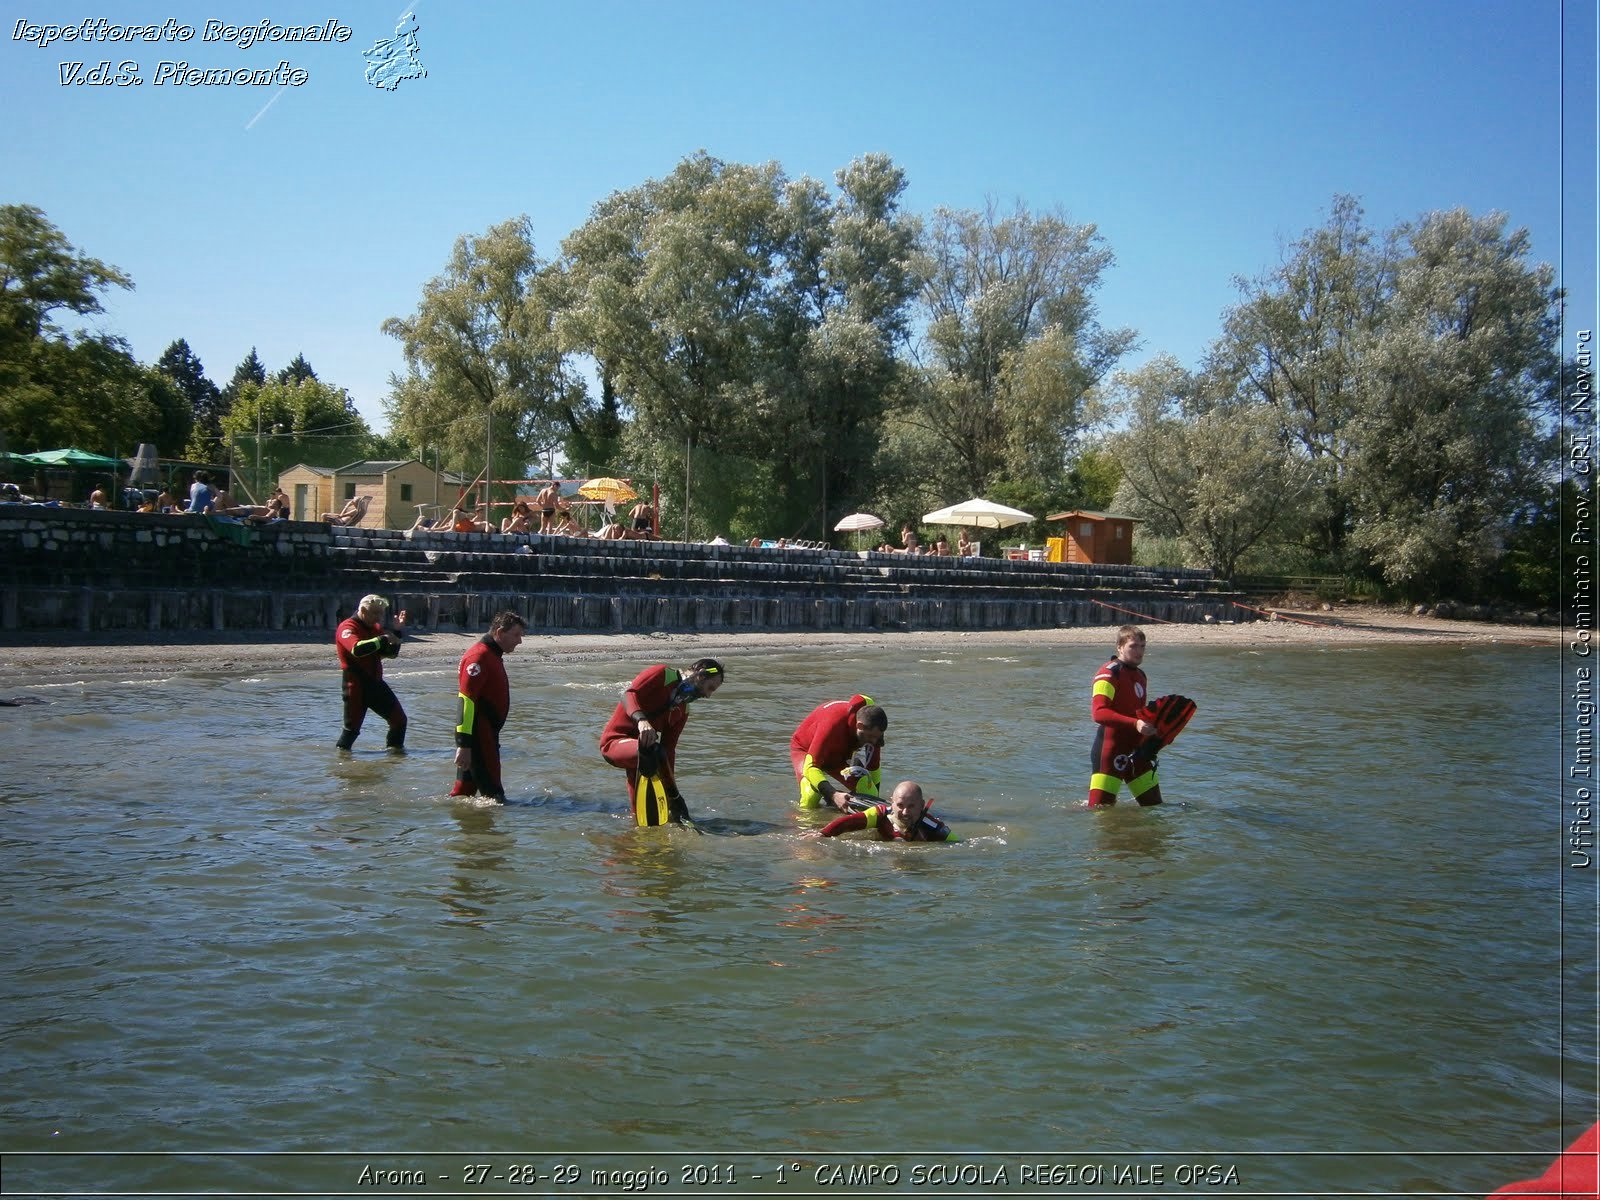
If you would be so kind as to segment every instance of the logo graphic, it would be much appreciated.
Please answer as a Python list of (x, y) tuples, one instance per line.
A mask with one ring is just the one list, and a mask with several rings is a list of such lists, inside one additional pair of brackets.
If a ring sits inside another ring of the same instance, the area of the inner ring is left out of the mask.
[(393, 92), (403, 80), (426, 77), (427, 73), (421, 62), (417, 33), (419, 26), (414, 13), (407, 11), (396, 25), (394, 38), (380, 39), (362, 55), (369, 61), (364, 73), (368, 84)]
[(475, 677), (480, 674), (481, 670), (480, 664), (475, 662), (470, 664), (467, 672), (469, 676)]

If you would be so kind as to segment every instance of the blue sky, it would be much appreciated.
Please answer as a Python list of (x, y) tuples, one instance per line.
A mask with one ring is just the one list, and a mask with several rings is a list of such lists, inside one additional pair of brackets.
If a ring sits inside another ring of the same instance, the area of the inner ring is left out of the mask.
[[(1596, 326), (1595, 4), (1555, 0), (1218, 0), (1214, 3), (877, 2), (669, 3), (415, 3), (425, 76), (383, 91), (365, 81), (362, 51), (393, 34), (404, 0), (262, 0), (258, 5), (121, 2), (114, 22), (194, 25), (191, 42), (39, 45), (16, 37), (16, 23), (73, 25), (105, 8), (7, 0), (0, 49), (0, 104), (10, 116), (0, 203), (34, 203), (81, 249), (130, 273), (137, 290), (113, 295), (95, 327), (124, 336), (147, 363), (183, 336), (221, 385), (253, 345), (273, 371), (302, 351), (326, 381), (349, 388), (363, 414), (379, 428), (389, 375), (403, 368), (398, 344), (378, 331), (385, 317), (410, 313), (457, 238), (526, 212), (547, 258), (606, 194), (662, 175), (695, 150), (824, 179), (862, 153), (885, 152), (907, 171), (909, 210), (1023, 203), (1097, 225), (1116, 258), (1099, 295), (1103, 322), (1137, 329), (1142, 345), (1126, 366), (1166, 351), (1195, 366), (1237, 294), (1232, 280), (1270, 268), (1286, 243), (1325, 219), (1335, 193), (1355, 194), (1378, 229), (1434, 209), (1500, 210), (1531, 233), (1535, 257), (1562, 268), (1572, 330)], [(205, 68), (298, 68), (308, 75), (299, 87), (178, 87), (153, 81), (163, 59)], [(353, 32), (344, 44), (204, 42), (206, 21), (256, 22), (291, 26), (339, 21)], [(61, 85), (62, 62), (136, 62), (138, 86)]]

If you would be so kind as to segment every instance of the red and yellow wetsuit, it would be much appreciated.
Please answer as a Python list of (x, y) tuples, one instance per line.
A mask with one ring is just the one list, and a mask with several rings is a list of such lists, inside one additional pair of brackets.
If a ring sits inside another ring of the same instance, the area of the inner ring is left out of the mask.
[(1147, 681), (1142, 669), (1113, 658), (1100, 668), (1094, 679), (1091, 710), (1096, 730), (1090, 753), (1091, 771), (1089, 802), (1091, 806), (1114, 804), (1123, 783), (1127, 783), (1131, 793), (1142, 805), (1160, 804), (1159, 781), (1154, 767), (1148, 760), (1135, 758), (1134, 752), (1144, 740), (1137, 727), (1141, 712), (1147, 706)]
[(469, 767), (458, 769), (451, 795), (482, 795), (504, 802), (505, 796), (500, 771), (499, 734), (505, 723), (509, 709), (509, 684), (503, 661), (503, 651), (491, 636), (486, 635), (473, 644), (464, 655), (459, 665), (458, 682), (459, 718), (455, 731), (456, 746), (472, 750), (472, 761)]
[(666, 783), (672, 784), (675, 779), (675, 752), (677, 743), (688, 718), (688, 702), (678, 693), (683, 674), (675, 668), (659, 665), (644, 670), (629, 684), (601, 735), (599, 746), (603, 758), (612, 765), (627, 770), (630, 804), (638, 784), (639, 747), (637, 726), (641, 717), (648, 720), (659, 736), (660, 759), (665, 766)]
[(343, 728), (337, 744), (341, 750), (349, 750), (360, 733), (367, 710), (375, 712), (388, 723), (387, 746), (402, 749), (407, 729), (407, 717), (395, 694), (383, 679), (382, 659), (396, 657), (400, 647), (388, 639), (379, 627), (367, 624), (357, 616), (350, 616), (338, 626), (335, 636), (337, 655), (342, 670)]
[[(791, 740), (791, 761), (799, 786), (799, 805), (803, 808), (817, 808), (826, 803), (822, 786), (825, 777), (840, 778), (856, 750), (855, 719), (860, 709), (874, 703), (869, 696), (853, 695), (849, 700), (829, 702), (817, 707), (798, 726)], [(852, 790), (857, 794), (878, 796), (881, 788), (881, 747), (873, 747), (867, 765), (868, 775), (854, 782)]]
[(877, 840), (939, 841), (955, 842), (961, 839), (941, 821), (933, 820), (920, 821), (904, 834), (897, 831), (889, 818), (887, 805), (878, 804), (863, 811), (843, 814), (830, 821), (821, 831), (821, 836), (830, 837), (855, 830), (870, 829)]

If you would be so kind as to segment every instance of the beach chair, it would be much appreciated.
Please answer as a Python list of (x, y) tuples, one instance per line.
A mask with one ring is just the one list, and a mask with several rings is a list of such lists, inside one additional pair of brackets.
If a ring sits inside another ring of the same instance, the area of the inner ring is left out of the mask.
[(362, 495), (355, 498), (344, 510), (337, 514), (323, 514), (323, 518), (331, 525), (350, 527), (359, 525), (364, 518), (371, 501), (371, 495)]

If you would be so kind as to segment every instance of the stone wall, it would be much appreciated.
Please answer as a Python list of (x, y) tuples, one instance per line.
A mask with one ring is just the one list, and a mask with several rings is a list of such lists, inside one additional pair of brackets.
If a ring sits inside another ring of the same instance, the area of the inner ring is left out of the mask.
[(509, 535), (408, 534), (286, 521), (258, 528), (193, 517), (0, 505), (0, 631), (327, 630), (367, 592), (387, 594), (417, 628), (481, 630), (497, 609), (515, 608), (537, 629), (574, 631), (1000, 629), (1113, 624), (1140, 618), (1173, 621), (1249, 619), (1230, 603), (1239, 595), (1203, 571), (895, 555), (872, 552), (734, 547)]

